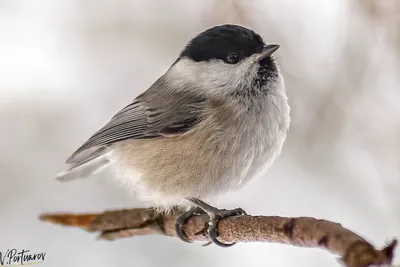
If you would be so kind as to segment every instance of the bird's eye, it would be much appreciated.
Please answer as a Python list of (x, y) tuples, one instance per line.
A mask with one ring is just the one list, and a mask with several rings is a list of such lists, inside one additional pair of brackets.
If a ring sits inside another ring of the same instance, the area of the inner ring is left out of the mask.
[(234, 64), (238, 63), (239, 59), (239, 57), (236, 53), (232, 53), (228, 55), (226, 61), (229, 64)]

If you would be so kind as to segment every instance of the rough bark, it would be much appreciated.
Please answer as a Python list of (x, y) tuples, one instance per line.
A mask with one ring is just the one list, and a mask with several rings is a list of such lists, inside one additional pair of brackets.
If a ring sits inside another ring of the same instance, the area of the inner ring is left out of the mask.
[[(393, 251), (397, 243), (396, 239), (380, 250), (376, 248), (363, 238), (351, 231), (334, 222), (307, 217), (290, 218), (274, 216), (251, 216), (247, 215), (230, 217), (221, 220), (218, 226), (219, 240), (223, 242), (269, 242), (287, 244), (303, 247), (318, 247), (339, 256), (345, 265), (349, 267), (360, 267), (390, 265), (394, 256)], [(141, 235), (159, 234), (169, 236), (176, 236), (175, 229), (175, 221), (178, 214), (160, 214), (151, 209), (128, 209), (126, 210), (107, 211), (97, 214), (45, 214), (41, 216), (41, 220), (63, 225), (79, 227), (92, 232), (100, 232), (100, 238), (110, 240)], [(208, 220), (208, 215), (201, 215), (190, 218), (184, 227), (184, 231), (189, 238), (194, 241), (209, 241), (204, 231)]]

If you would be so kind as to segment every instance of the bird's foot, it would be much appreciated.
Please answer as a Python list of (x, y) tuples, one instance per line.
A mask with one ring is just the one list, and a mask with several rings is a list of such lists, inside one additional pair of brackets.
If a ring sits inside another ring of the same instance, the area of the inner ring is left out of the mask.
[(218, 225), (219, 221), (225, 218), (233, 216), (244, 215), (248, 215), (243, 209), (239, 208), (233, 209), (234, 210), (219, 209), (209, 205), (201, 200), (194, 198), (187, 199), (194, 204), (204, 212), (207, 213), (210, 218), (208, 223), (207, 234), (210, 239), (212, 243), (222, 247), (228, 247), (232, 246), (237, 243), (224, 243), (220, 242), (217, 238), (219, 237), (218, 230)]
[(183, 241), (188, 243), (192, 243), (192, 242), (186, 235), (183, 230), (183, 227), (186, 223), (189, 218), (195, 215), (198, 215), (205, 214), (205, 213), (202, 209), (198, 207), (194, 207), (183, 213), (177, 217), (175, 227), (176, 232), (178, 237)]

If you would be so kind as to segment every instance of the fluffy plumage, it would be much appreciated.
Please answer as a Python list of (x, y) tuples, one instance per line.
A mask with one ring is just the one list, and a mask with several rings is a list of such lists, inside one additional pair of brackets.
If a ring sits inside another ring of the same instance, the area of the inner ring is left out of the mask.
[[(80, 173), (91, 173), (111, 163), (118, 177), (132, 185), (142, 199), (162, 209), (168, 209), (175, 205), (185, 206), (190, 204), (184, 198), (193, 197), (210, 202), (215, 197), (242, 186), (258, 173), (268, 168), (281, 151), (289, 126), (289, 109), (282, 76), (272, 57), (263, 57), (262, 48), (264, 44), (260, 36), (247, 29), (233, 25), (224, 25), (207, 30), (192, 40), (169, 70), (146, 91), (118, 113), (75, 152), (67, 161), (72, 166), (57, 176), (61, 180), (69, 180), (76, 177)], [(223, 59), (232, 53), (240, 54), (240, 61), (235, 64), (229, 64)]]

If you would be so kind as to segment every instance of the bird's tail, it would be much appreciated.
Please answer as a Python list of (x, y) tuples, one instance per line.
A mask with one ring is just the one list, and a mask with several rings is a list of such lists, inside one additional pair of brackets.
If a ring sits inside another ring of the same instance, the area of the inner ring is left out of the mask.
[(109, 155), (110, 151), (105, 147), (101, 147), (96, 149), (95, 151), (86, 156), (77, 159), (67, 161), (71, 164), (68, 168), (61, 172), (55, 178), (60, 181), (68, 181), (79, 178), (84, 178), (92, 175), (98, 172), (110, 164), (110, 159)]

